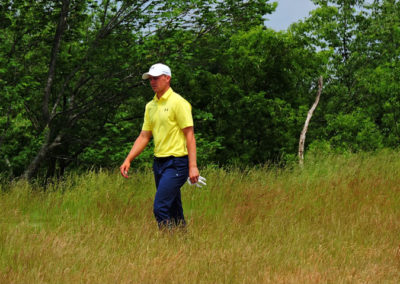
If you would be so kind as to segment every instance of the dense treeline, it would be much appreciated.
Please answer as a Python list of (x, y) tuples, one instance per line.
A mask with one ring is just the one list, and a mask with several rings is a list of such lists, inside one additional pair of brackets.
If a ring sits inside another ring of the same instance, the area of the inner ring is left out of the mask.
[[(324, 91), (307, 133), (306, 151), (368, 151), (386, 147), (396, 148), (399, 143), (400, 95), (400, 5), (399, 1), (313, 0), (317, 7), (306, 19), (294, 24), (285, 32), (278, 32), (268, 28), (268, 15), (274, 12), (275, 4), (267, 0), (223, 1), (212, 0), (170, 1), (61, 0), (57, 1), (3, 0), (0, 5), (0, 171), (4, 177), (22, 176), (26, 177), (62, 175), (66, 169), (81, 169), (119, 166), (141, 128), (145, 103), (153, 97), (152, 91), (139, 76), (154, 62), (169, 64), (173, 72), (172, 87), (192, 103), (198, 146), (199, 164), (213, 163), (222, 165), (231, 163), (248, 165), (273, 161), (295, 160), (300, 132), (308, 110), (315, 97), (318, 77), (324, 76)], [(134, 166), (146, 166), (151, 160), (152, 151), (149, 147)]]

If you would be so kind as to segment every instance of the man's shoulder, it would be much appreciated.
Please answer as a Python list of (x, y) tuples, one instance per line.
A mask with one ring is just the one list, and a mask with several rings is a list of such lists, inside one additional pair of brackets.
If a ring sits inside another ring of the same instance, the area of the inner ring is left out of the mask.
[(186, 103), (190, 104), (184, 97), (177, 93), (173, 91), (171, 95), (171, 98), (175, 101), (179, 103)]
[(155, 105), (155, 103), (154, 99), (152, 100), (147, 102), (146, 105), (146, 109)]

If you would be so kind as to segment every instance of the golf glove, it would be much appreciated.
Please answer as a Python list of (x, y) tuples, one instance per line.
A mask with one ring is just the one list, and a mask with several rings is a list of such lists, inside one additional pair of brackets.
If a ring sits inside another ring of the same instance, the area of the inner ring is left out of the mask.
[(201, 176), (199, 176), (198, 181), (197, 183), (192, 183), (190, 180), (190, 178), (187, 179), (187, 181), (189, 184), (190, 185), (195, 185), (200, 188), (206, 185), (206, 178), (205, 178)]

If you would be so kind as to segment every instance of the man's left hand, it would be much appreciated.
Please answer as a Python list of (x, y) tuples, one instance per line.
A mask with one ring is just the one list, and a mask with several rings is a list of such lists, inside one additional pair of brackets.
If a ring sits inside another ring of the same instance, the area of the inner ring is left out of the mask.
[(199, 178), (199, 172), (198, 168), (193, 166), (189, 168), (189, 179), (192, 184), (194, 184), (198, 182)]

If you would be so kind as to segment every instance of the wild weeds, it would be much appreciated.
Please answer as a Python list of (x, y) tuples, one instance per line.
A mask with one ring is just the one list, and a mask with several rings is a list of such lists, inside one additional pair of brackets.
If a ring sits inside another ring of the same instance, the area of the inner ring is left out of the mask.
[(202, 189), (185, 185), (182, 191), (185, 214), (188, 222), (187, 229), (167, 233), (158, 230), (152, 214), (154, 183), (151, 171), (132, 174), (131, 179), (125, 180), (115, 172), (102, 171), (70, 176), (42, 191), (23, 181), (16, 182), (0, 194), (0, 283), (190, 283), (397, 283), (400, 276), (398, 250), (400, 240), (400, 153), (391, 151), (377, 153), (327, 157), (306, 161), (304, 169), (294, 166), (289, 169), (266, 168), (260, 167), (248, 170), (213, 168), (203, 170), (201, 174), (207, 178), (207, 186)]

